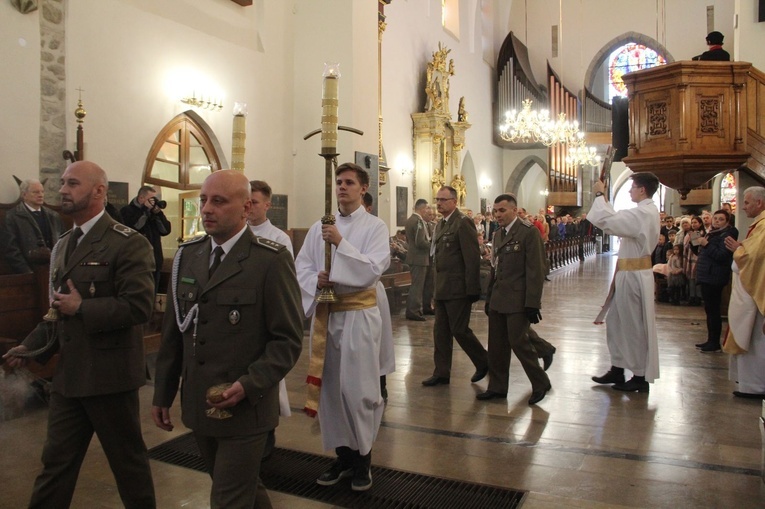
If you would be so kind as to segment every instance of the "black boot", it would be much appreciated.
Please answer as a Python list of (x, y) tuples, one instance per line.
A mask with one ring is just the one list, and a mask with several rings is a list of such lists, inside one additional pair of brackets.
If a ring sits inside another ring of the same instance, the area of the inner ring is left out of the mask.
[(628, 382), (614, 384), (612, 387), (613, 389), (622, 391), (631, 392), (638, 392), (645, 393), (649, 392), (649, 383), (646, 381), (644, 376), (639, 376), (635, 375)]
[(325, 486), (331, 486), (336, 484), (344, 478), (351, 477), (354, 472), (354, 459), (358, 452), (353, 450), (348, 447), (343, 446), (335, 449), (336, 453), (338, 457), (329, 469), (320, 475), (316, 482), (320, 485)]
[(354, 461), (353, 473), (351, 487), (353, 491), (365, 491), (372, 487), (371, 466), (371, 450), (366, 456), (361, 456), (358, 451), (354, 451), (356, 454)]
[(592, 379), (595, 382), (599, 384), (619, 384), (625, 382), (624, 373), (624, 368), (612, 366), (610, 370), (605, 374), (601, 376), (593, 376)]

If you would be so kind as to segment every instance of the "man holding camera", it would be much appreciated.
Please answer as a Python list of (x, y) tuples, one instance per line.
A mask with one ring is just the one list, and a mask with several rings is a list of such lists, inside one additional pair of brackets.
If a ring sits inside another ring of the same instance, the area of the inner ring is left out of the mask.
[(154, 275), (156, 292), (163, 263), (163, 258), (161, 238), (171, 233), (171, 225), (162, 210), (167, 206), (167, 202), (156, 199), (156, 190), (150, 186), (142, 186), (139, 190), (137, 196), (128, 204), (120, 210), (124, 224), (136, 230), (148, 239), (153, 248), (156, 270)]

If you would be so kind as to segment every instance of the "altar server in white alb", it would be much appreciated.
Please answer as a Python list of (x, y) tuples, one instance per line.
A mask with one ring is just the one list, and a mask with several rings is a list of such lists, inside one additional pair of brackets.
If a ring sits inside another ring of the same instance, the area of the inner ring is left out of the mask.
[[(285, 246), (290, 253), (294, 257), (292, 242), (286, 233), (272, 224), (268, 218), (267, 213), (271, 206), (272, 189), (267, 182), (253, 179), (250, 183), (251, 193), (251, 205), (247, 220), (250, 230), (256, 235), (279, 243)], [(291, 412), (288, 393), (285, 380), (283, 378), (279, 384), (279, 397), (280, 417), (291, 417)], [(270, 456), (275, 444), (275, 429), (269, 433), (264, 452), (264, 458)]]
[[(632, 183), (629, 193), (632, 200), (638, 207), (618, 211), (605, 199), (605, 184), (598, 180), (594, 185), (595, 199), (586, 219), (609, 235), (621, 236), (616, 272), (603, 310), (595, 322), (602, 323), (602, 316), (606, 313), (607, 341), (612, 366), (605, 375), (591, 377), (598, 384), (613, 384), (614, 389), (623, 391), (649, 392), (649, 384), (659, 377), (659, 364), (654, 302), (654, 280), (652, 270), (651, 253), (658, 242), (660, 226), (658, 209), (651, 198), (659, 187), (659, 179), (649, 171), (631, 175)], [(632, 372), (633, 376), (629, 381), (625, 381), (624, 368)]]
[(745, 240), (739, 242), (732, 238), (725, 238), (726, 247), (733, 252), (733, 279), (729, 310), (729, 328), (723, 349), (727, 353), (731, 353), (729, 379), (738, 383), (737, 390), (732, 393), (736, 396), (744, 398), (765, 399), (765, 188), (757, 186), (748, 188), (744, 191), (743, 209), (747, 217), (753, 220), (748, 229)]
[[(353, 163), (344, 163), (336, 169), (336, 193), (339, 211), (335, 225), (322, 225), (319, 221), (311, 227), (296, 260), (296, 267), (306, 315), (313, 316), (306, 410), (310, 415), (318, 411), (324, 449), (335, 449), (337, 461), (316, 480), (319, 485), (334, 485), (344, 478), (351, 477), (351, 489), (363, 492), (371, 487), (371, 450), (380, 425), (384, 405), (380, 390), (382, 321), (377, 302), (377, 282), (390, 263), (387, 227), (382, 220), (368, 213), (362, 205), (362, 199), (369, 186), (369, 177), (365, 170)], [(317, 294), (325, 287), (333, 287), (340, 301), (332, 304), (316, 303)], [(332, 243), (331, 272), (325, 272), (325, 242)]]

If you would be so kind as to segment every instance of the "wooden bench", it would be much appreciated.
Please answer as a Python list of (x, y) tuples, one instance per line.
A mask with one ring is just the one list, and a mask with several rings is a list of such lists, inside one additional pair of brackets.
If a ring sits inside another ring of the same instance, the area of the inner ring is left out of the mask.
[(402, 308), (406, 306), (406, 301), (411, 285), (411, 272), (401, 272), (385, 274), (380, 279), (386, 291), (388, 298), (391, 311), (392, 314), (398, 313)]

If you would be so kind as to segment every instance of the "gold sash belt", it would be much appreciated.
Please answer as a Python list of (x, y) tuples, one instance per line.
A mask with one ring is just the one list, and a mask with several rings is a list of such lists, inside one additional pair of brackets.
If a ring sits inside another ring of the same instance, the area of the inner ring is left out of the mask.
[(307, 378), (307, 398), (304, 410), (310, 417), (315, 417), (318, 411), (321, 381), (326, 354), (326, 348), (329, 313), (360, 310), (372, 308), (377, 306), (376, 287), (364, 290), (341, 295), (337, 295), (339, 301), (334, 303), (318, 303), (316, 308), (313, 329), (311, 352)]
[(645, 256), (640, 258), (619, 258), (617, 261), (617, 271), (630, 271), (647, 270), (651, 270), (653, 266), (650, 256)]
[[(653, 267), (651, 257), (646, 255), (645, 257), (635, 258), (618, 258), (617, 261), (616, 272), (623, 271), (630, 271), (649, 270)], [(615, 281), (616, 273), (615, 273), (610, 286), (608, 294), (600, 312), (595, 319), (594, 324), (601, 324), (603, 323), (608, 310), (612, 302), (615, 290)]]

